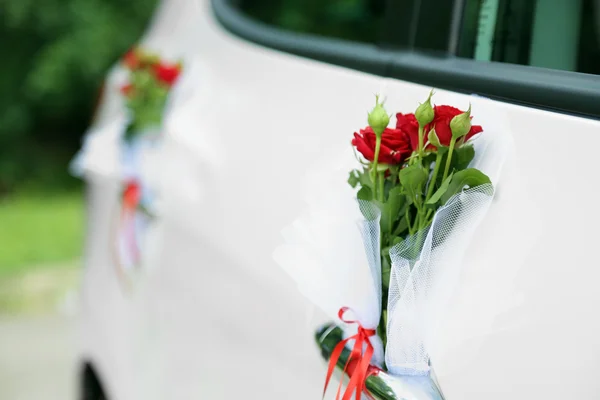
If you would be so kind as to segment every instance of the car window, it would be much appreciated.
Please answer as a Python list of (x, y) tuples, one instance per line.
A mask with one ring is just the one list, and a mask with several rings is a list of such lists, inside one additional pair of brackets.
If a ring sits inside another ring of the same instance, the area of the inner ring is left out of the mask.
[(467, 0), (465, 4), (458, 55), (480, 61), (493, 61), (593, 74), (600, 74), (600, 0)]
[(596, 75), (600, 74), (600, 0), (211, 0), (214, 15), (223, 28), (247, 41), (273, 49), (367, 73), (465, 93), (470, 93), (523, 105), (600, 119), (600, 80)]
[(360, 42), (375, 43), (380, 40), (384, 24), (383, 19), (385, 7), (385, 0), (244, 0), (239, 0), (239, 7), (241, 11), (250, 16), (265, 23), (287, 30), (302, 33), (307, 33), (356, 41)]

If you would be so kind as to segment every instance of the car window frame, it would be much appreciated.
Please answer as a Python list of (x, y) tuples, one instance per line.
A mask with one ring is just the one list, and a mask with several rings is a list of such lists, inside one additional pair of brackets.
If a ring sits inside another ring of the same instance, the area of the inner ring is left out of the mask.
[[(225, 30), (250, 42), (295, 55), (376, 75), (468, 94), (473, 94), (520, 105), (600, 120), (600, 75), (596, 75), (496, 62), (487, 62), (457, 57), (456, 52), (459, 41), (463, 0), (455, 0), (448, 36), (448, 47), (442, 51), (423, 51), (414, 47), (414, 37), (408, 40), (392, 36), (399, 31), (389, 27), (384, 30), (388, 36), (382, 38), (382, 43), (377, 45), (288, 31), (254, 20), (235, 7), (236, 0), (211, 0), (213, 14)], [(418, 13), (413, 12), (408, 25), (414, 32), (418, 31), (417, 21)], [(389, 9), (397, 9), (402, 1), (405, 6), (407, 0), (388, 0)], [(409, 0), (412, 7), (419, 7), (422, 0)]]

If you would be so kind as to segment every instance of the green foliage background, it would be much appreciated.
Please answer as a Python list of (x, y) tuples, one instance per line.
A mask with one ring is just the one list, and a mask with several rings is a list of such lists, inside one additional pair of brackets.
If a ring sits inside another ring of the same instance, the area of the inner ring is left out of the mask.
[[(63, 190), (79, 183), (67, 173), (68, 162), (80, 146), (82, 136), (90, 121), (100, 87), (107, 71), (142, 35), (157, 4), (157, 0), (0, 0), (0, 114), (0, 197), (21, 190)], [(258, 19), (290, 30), (358, 40), (375, 41), (378, 34), (377, 26), (382, 16), (384, 0), (244, 0), (239, 3), (243, 11)]]
[[(83, 199), (77, 187), (80, 181), (68, 175), (68, 163), (80, 146), (82, 136), (90, 122), (99, 91), (108, 70), (143, 34), (157, 4), (158, 0), (0, 0), (0, 240), (0, 283), (10, 274), (19, 274), (38, 265), (51, 265), (77, 259), (80, 255), (84, 234)], [(377, 37), (376, 22), (381, 16), (383, 0), (247, 0), (241, 7), (253, 17), (295, 31), (335, 36), (350, 39), (361, 38), (371, 41)], [(2, 307), (2, 288), (0, 284), (0, 311)]]
[(80, 139), (90, 121), (98, 92), (107, 71), (142, 35), (156, 5), (156, 0), (0, 0), (0, 104), (0, 196), (21, 188), (62, 189), (75, 184), (76, 180), (68, 178), (67, 163), (80, 145)]
[(385, 0), (241, 0), (240, 5), (242, 10), (249, 15), (265, 23), (293, 31), (357, 41), (372, 42), (377, 42), (381, 33), (381, 23), (384, 17)]

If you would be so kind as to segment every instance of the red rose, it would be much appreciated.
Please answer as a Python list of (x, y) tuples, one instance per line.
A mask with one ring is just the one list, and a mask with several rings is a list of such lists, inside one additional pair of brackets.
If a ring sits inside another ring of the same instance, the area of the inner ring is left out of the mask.
[(173, 85), (177, 79), (180, 73), (180, 65), (171, 65), (160, 63), (154, 66), (154, 71), (156, 76), (159, 81), (161, 81), (169, 86)]
[[(386, 128), (383, 132), (378, 162), (385, 164), (395, 165), (404, 163), (405, 159), (412, 153), (408, 136), (399, 129)], [(371, 127), (367, 127), (358, 133), (354, 133), (354, 138), (351, 143), (369, 161), (374, 161), (374, 156), (376, 144), (376, 136)]]
[(418, 136), (418, 129), (419, 125), (414, 114), (406, 114), (398, 113), (396, 116), (397, 121), (396, 128), (400, 130), (408, 137), (410, 141), (411, 149), (414, 150), (418, 149), (418, 143), (419, 145)]
[(128, 68), (131, 70), (135, 70), (141, 66), (141, 63), (139, 58), (135, 51), (135, 50), (132, 49), (127, 52), (123, 58), (123, 64)]
[[(445, 146), (449, 146), (452, 136), (450, 125), (451, 120), (456, 116), (464, 112), (452, 106), (443, 105), (434, 107), (434, 120), (429, 124), (425, 126), (424, 134), (427, 135), (434, 127), (441, 144)], [(418, 147), (418, 122), (413, 114), (407, 114), (397, 113), (397, 129), (399, 129), (409, 136), (412, 148), (416, 150)], [(482, 127), (478, 125), (473, 125), (465, 138), (465, 141), (483, 131)], [(434, 145), (428, 145), (429, 148), (434, 149)], [(425, 136), (425, 143), (427, 140), (427, 136)]]

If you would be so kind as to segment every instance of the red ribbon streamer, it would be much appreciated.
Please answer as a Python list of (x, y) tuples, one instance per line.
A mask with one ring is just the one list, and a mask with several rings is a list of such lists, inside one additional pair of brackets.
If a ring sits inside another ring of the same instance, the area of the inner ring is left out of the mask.
[(132, 222), (125, 226), (126, 241), (132, 251), (134, 259), (138, 261), (139, 255), (139, 251), (135, 235), (135, 213), (141, 200), (141, 191), (139, 183), (134, 180), (127, 182), (123, 193), (121, 215), (122, 227), (127, 219)]
[[(350, 377), (350, 381), (342, 397), (342, 400), (350, 400), (354, 392), (356, 396), (355, 399), (360, 400), (362, 392), (365, 392), (365, 382), (368, 376), (378, 373), (378, 369), (369, 365), (375, 350), (368, 337), (377, 335), (375, 329), (365, 329), (358, 321), (350, 320), (346, 320), (342, 317), (349, 308), (344, 306), (338, 311), (338, 316), (340, 320), (348, 324), (354, 323), (358, 324), (358, 329), (357, 334), (341, 341), (334, 349), (330, 357), (327, 375), (324, 387), (323, 396), (324, 397), (328, 386), (338, 361), (347, 343), (352, 340), (356, 340), (354, 346), (343, 370), (343, 374), (347, 372)], [(340, 400), (341, 389), (343, 378), (341, 379), (336, 396), (336, 400)], [(363, 348), (366, 344), (366, 349), (363, 353)]]

